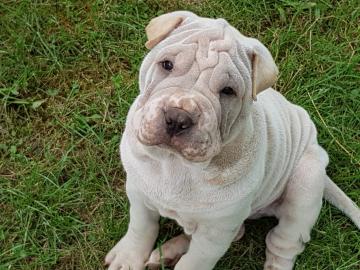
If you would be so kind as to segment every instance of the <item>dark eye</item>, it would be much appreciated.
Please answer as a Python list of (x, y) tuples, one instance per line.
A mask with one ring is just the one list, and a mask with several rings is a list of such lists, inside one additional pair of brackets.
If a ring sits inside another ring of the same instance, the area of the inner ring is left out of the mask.
[(227, 96), (236, 95), (235, 91), (230, 87), (227, 87), (223, 88), (220, 92), (220, 94), (227, 95)]
[(161, 62), (162, 68), (168, 71), (171, 71), (173, 68), (173, 63), (171, 61), (167, 60)]

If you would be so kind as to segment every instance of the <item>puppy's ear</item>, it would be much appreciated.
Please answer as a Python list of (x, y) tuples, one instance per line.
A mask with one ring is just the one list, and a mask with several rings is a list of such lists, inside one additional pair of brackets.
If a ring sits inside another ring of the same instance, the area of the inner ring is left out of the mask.
[(277, 79), (278, 69), (270, 52), (260, 41), (253, 39), (253, 49), (251, 61), (252, 61), (252, 97), (255, 102), (257, 100), (256, 96), (262, 91), (274, 85)]
[(145, 28), (148, 41), (145, 44), (146, 48), (151, 49), (170, 34), (171, 32), (181, 24), (184, 19), (184, 16), (177, 14), (172, 13), (169, 13), (162, 15), (155, 18), (151, 20), (149, 24)]

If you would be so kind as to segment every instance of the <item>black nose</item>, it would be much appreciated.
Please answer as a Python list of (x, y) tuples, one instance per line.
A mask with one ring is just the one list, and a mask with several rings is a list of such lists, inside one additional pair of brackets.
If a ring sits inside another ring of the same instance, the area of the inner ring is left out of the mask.
[(167, 133), (171, 136), (178, 135), (179, 135), (189, 130), (194, 124), (192, 119), (189, 113), (184, 110), (177, 108), (169, 108), (163, 113), (165, 114), (166, 128)]

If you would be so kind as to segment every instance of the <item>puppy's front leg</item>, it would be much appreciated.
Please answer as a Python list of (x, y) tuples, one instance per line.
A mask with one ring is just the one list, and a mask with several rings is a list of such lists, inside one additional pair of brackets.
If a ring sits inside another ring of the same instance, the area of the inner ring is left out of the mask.
[(217, 220), (216, 222), (210, 221), (206, 224), (198, 224), (197, 229), (192, 236), (188, 252), (184, 255), (182, 257), (176, 265), (174, 270), (211, 270), (227, 250), (237, 234), (241, 225), (236, 224), (242, 224), (242, 222), (237, 222), (235, 224), (224, 219), (222, 220)]
[(130, 203), (130, 221), (127, 232), (123, 238), (117, 243), (107, 255), (104, 262), (109, 266), (109, 270), (131, 269), (132, 270), (143, 270), (145, 267), (145, 262), (148, 258), (158, 234), (159, 225), (158, 224), (159, 214), (149, 209), (144, 203), (144, 198), (142, 194), (131, 188), (127, 188), (127, 193)]

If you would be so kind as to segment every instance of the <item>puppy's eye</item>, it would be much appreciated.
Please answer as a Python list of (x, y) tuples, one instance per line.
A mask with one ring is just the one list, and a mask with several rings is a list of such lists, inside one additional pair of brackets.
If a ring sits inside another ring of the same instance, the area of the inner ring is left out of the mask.
[(235, 91), (230, 87), (227, 87), (223, 88), (220, 92), (220, 94), (230, 96), (236, 95)]
[(173, 63), (171, 61), (167, 60), (163, 61), (161, 63), (162, 68), (168, 71), (171, 71), (173, 68)]

